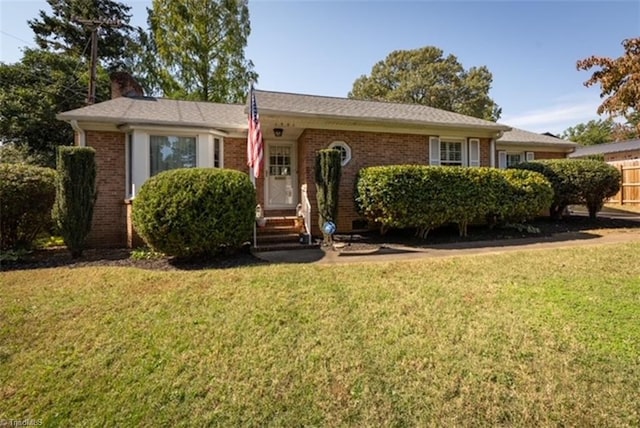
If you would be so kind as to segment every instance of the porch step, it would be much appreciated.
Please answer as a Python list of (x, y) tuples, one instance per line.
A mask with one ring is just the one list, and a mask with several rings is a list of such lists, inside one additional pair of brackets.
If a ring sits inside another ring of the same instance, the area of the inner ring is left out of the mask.
[(300, 223), (300, 219), (296, 216), (269, 216), (265, 217), (265, 225), (256, 229), (257, 239), (258, 251), (269, 251), (284, 245), (287, 249), (296, 248), (303, 248), (307, 245), (300, 244), (301, 232), (304, 230)]
[(298, 217), (294, 216), (265, 216), (266, 223), (265, 227), (276, 226), (288, 226), (293, 227), (295, 224)]
[(282, 233), (261, 234), (257, 234), (257, 240), (258, 244), (271, 243), (280, 243), (299, 242), (300, 237), (300, 233), (290, 233), (280, 232)]
[(272, 234), (283, 233), (292, 233), (300, 231), (295, 225), (278, 225), (276, 226), (268, 224), (263, 227), (258, 227), (257, 232), (260, 235)]

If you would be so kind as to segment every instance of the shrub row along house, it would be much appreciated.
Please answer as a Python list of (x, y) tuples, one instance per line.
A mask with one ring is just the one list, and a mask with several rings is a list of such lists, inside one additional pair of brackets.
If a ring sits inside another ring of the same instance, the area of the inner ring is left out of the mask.
[[(301, 189), (306, 185), (312, 209), (312, 234), (317, 235), (314, 176), (314, 161), (317, 150), (336, 147), (342, 154), (342, 173), (338, 222), (338, 232), (347, 233), (362, 226), (361, 216), (356, 212), (353, 195), (358, 170), (370, 166), (401, 164), (504, 167), (527, 160), (565, 158), (577, 145), (564, 140), (513, 128), (505, 125), (421, 105), (400, 104), (255, 90), (264, 140), (264, 168), (256, 182), (257, 199), (267, 215), (295, 215), (297, 205), (305, 198)], [(133, 233), (131, 221), (131, 200), (148, 178), (164, 170), (183, 167), (231, 168), (249, 173), (246, 151), (249, 106), (172, 100), (144, 96), (131, 84), (113, 80), (111, 100), (58, 114), (58, 119), (66, 121), (75, 129), (75, 145), (94, 147), (96, 151), (98, 194), (89, 244), (93, 246), (124, 246), (131, 243)]]

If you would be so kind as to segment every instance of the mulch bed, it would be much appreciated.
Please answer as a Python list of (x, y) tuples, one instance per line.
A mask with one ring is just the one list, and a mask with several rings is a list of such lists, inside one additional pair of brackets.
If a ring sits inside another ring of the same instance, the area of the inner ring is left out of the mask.
[(640, 228), (640, 222), (630, 220), (606, 218), (599, 218), (593, 221), (583, 216), (570, 216), (558, 221), (547, 218), (540, 218), (527, 224), (539, 230), (539, 233), (531, 233), (511, 227), (468, 226), (468, 236), (463, 238), (459, 236), (457, 225), (442, 227), (429, 232), (426, 240), (415, 236), (415, 229), (399, 230), (392, 230), (382, 236), (376, 231), (368, 231), (354, 234), (336, 235), (334, 241), (339, 243), (341, 252), (372, 250), (389, 246), (402, 246), (418, 248), (426, 248), (439, 244), (502, 240), (539, 237), (544, 238), (567, 232), (582, 232), (590, 230), (603, 229), (612, 230), (621, 229)]
[[(456, 225), (443, 227), (430, 232), (426, 240), (415, 237), (413, 230), (392, 230), (383, 236), (374, 231), (335, 236), (335, 241), (342, 246), (341, 251), (361, 251), (397, 245), (419, 248), (423, 248), (438, 244), (466, 242), (486, 241), (532, 237), (547, 237), (566, 232), (579, 232), (597, 229), (617, 229), (640, 228), (640, 222), (620, 219), (600, 218), (594, 221), (582, 216), (571, 216), (560, 221), (554, 221), (547, 218), (541, 218), (528, 224), (539, 229), (541, 233), (532, 234), (512, 228), (489, 228), (485, 226), (469, 226), (468, 236), (460, 239)], [(256, 257), (246, 249), (238, 254), (198, 260), (184, 260), (168, 257), (162, 257), (142, 260), (131, 258), (131, 251), (127, 249), (96, 249), (86, 250), (81, 258), (73, 259), (65, 248), (51, 248), (32, 252), (19, 261), (2, 262), (1, 271), (62, 267), (74, 268), (81, 267), (108, 266), (131, 267), (161, 271), (178, 270), (219, 269), (266, 264), (267, 262)]]
[(90, 249), (84, 251), (82, 257), (75, 259), (71, 258), (70, 253), (64, 248), (57, 247), (35, 251), (18, 261), (4, 262), (0, 267), (1, 271), (64, 267), (70, 268), (103, 266), (120, 267), (133, 267), (161, 271), (182, 270), (220, 269), (263, 264), (267, 262), (257, 258), (247, 251), (232, 255), (206, 259), (184, 260), (168, 257), (160, 257), (148, 259), (137, 259), (131, 258), (131, 249)]

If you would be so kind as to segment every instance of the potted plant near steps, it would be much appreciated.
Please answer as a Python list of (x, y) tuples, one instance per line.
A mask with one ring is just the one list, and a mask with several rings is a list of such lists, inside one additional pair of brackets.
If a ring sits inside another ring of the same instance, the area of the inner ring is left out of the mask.
[(296, 217), (294, 220), (294, 226), (297, 231), (301, 234), (305, 232), (304, 217), (303, 211), (302, 208), (302, 204), (299, 203), (296, 208)]
[(256, 223), (258, 227), (264, 227), (266, 224), (266, 218), (265, 218), (263, 210), (260, 204), (259, 203), (256, 207)]

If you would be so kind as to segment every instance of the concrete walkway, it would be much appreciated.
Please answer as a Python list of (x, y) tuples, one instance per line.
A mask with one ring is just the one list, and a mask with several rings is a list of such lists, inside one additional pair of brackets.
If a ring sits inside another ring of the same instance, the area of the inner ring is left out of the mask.
[[(323, 248), (319, 249), (301, 249), (256, 253), (257, 257), (273, 263), (305, 263), (332, 264), (397, 261), (479, 254), (498, 254), (513, 251), (530, 251), (546, 249), (613, 244), (631, 242), (640, 242), (640, 227), (631, 229), (608, 229), (562, 233), (549, 237), (537, 237), (516, 239), (438, 244), (425, 248), (407, 247), (400, 245), (387, 245), (374, 250), (354, 251), (350, 250), (346, 247), (342, 249)], [(640, 213), (629, 212), (607, 207), (600, 211), (597, 217), (620, 219), (636, 221), (640, 224)], [(571, 206), (572, 215), (581, 215), (588, 216), (588, 211), (583, 207)]]
[(632, 242), (640, 242), (640, 228), (636, 229), (608, 230), (598, 230), (583, 232), (570, 232), (558, 234), (551, 237), (540, 237), (517, 239), (441, 244), (425, 248), (404, 247), (400, 245), (391, 245), (368, 251), (349, 251), (345, 249), (332, 250), (328, 248), (304, 250), (303, 249), (257, 253), (256, 257), (275, 263), (304, 263), (333, 264), (399, 261), (478, 254), (498, 254), (514, 251), (532, 251), (545, 249), (614, 244)]

